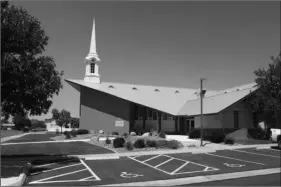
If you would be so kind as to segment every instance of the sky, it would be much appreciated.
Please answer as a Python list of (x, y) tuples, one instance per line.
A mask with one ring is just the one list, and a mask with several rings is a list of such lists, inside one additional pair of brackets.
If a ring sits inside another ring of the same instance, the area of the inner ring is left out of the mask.
[[(101, 60), (100, 69), (101, 81), (164, 86), (174, 87), (199, 88), (200, 84), (200, 77), (208, 78), (204, 83), (205, 89), (219, 90), (254, 82), (255, 76), (253, 72), (259, 68), (267, 68), (271, 61), (269, 56), (277, 56), (280, 50), (280, 2), (268, 2), (262, 1), (258, 2), (227, 2), (217, 1), (211, 2), (173, 1), (153, 2), (145, 1), (141, 2), (85, 1), (16, 1), (11, 4), (19, 5), (26, 9), (30, 14), (40, 20), (46, 33), (50, 38), (44, 54), (53, 57), (57, 66), (55, 69), (64, 71), (63, 79), (84, 79), (85, 65), (84, 60), (89, 51), (93, 18), (95, 17), (96, 24), (97, 51)], [(70, 110), (72, 117), (79, 117), (79, 105), (80, 93), (63, 80), (63, 87), (58, 96), (54, 95), (53, 104), (49, 111), (54, 108)], [(51, 113), (39, 116), (31, 116), (30, 118), (43, 120), (51, 117)]]

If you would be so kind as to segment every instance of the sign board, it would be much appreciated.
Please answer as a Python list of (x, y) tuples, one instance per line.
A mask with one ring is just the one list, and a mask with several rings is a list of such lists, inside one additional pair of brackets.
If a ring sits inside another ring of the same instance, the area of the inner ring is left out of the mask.
[(122, 120), (116, 120), (115, 122), (115, 126), (118, 127), (124, 127), (124, 121)]

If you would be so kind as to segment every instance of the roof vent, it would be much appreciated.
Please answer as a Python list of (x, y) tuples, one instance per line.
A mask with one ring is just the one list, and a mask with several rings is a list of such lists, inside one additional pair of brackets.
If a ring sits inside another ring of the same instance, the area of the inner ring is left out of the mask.
[(158, 91), (160, 90), (156, 89), (153, 91), (160, 92)]
[(175, 93), (179, 93), (178, 89), (177, 91), (176, 89)]
[(132, 90), (137, 90), (137, 88), (135, 87), (133, 87)]
[(114, 86), (112, 85), (110, 85), (109, 88), (114, 88)]
[(236, 91), (240, 91), (241, 89), (242, 88), (237, 88)]
[(223, 93), (228, 93), (230, 91), (226, 91)]

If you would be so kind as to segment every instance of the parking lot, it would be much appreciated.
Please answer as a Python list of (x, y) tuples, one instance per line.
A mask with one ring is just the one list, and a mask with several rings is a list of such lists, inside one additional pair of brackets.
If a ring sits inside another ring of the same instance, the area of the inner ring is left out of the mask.
[(114, 160), (80, 160), (75, 162), (61, 163), (53, 163), (43, 166), (44, 169), (40, 171), (34, 171), (28, 179), (26, 185), (41, 185), (45, 186), (74, 185), (82, 185), (80, 186), (126, 183), (173, 179), (217, 174), (230, 173), (245, 171), (257, 170), (271, 168), (280, 168), (280, 150), (268, 149), (262, 149), (251, 148), (247, 149), (218, 151), (214, 153), (198, 154), (180, 154), (158, 155), (124, 157)]

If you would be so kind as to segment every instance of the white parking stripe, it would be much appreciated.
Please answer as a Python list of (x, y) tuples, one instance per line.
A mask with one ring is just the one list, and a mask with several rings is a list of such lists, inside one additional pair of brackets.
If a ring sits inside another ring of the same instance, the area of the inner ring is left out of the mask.
[(239, 159), (225, 156), (217, 155), (210, 153), (205, 153), (205, 154), (218, 157), (232, 159), (232, 160), (236, 160), (245, 162), (252, 163), (260, 165), (264, 165), (266, 164), (255, 162), (254, 162), (246, 160)]
[(52, 169), (43, 171), (42, 172), (38, 172), (30, 174), (31, 175), (35, 175), (35, 174), (48, 172), (61, 169), (74, 166), (81, 165), (83, 164), (79, 163), (77, 164), (76, 164), (65, 166)]
[(73, 182), (71, 183), (76, 182), (83, 182), (94, 181), (98, 181), (94, 179), (92, 180), (82, 180), (84, 181), (78, 180), (68, 180), (54, 181), (44, 181), (40, 182), (42, 181), (37, 182), (39, 181), (31, 182), (28, 184), (41, 184), (56, 183), (62, 183)]
[(169, 159), (155, 166), (156, 167), (158, 167), (174, 159), (172, 158)]
[(144, 162), (142, 162), (136, 159), (128, 157), (129, 158), (135, 161), (145, 165), (152, 168), (165, 173), (169, 175), (172, 175), (170, 173), (165, 171), (158, 168), (156, 168)]
[(271, 155), (263, 154), (250, 152), (246, 151), (238, 150), (231, 150), (234, 151), (241, 152), (251, 154), (258, 155), (271, 157), (275, 158), (279, 158), (281, 157)]
[(42, 165), (37, 165), (33, 167), (37, 167), (35, 168), (39, 167), (43, 167), (55, 164), (62, 163), (69, 161), (70, 160), (64, 160), (66, 161), (56, 162)]
[[(76, 173), (87, 170), (88, 169), (83, 169), (79, 170), (72, 172), (62, 174), (50, 177), (42, 179), (35, 181), (29, 183), (32, 184), (44, 181), (54, 178), (56, 178), (62, 176), (68, 175), (71, 174)], [(51, 182), (50, 180), (49, 182)]]
[(89, 176), (91, 177), (87, 177), (79, 180), (80, 181), (84, 181), (88, 179), (94, 178), (94, 176)]
[(173, 174), (180, 170), (181, 169), (189, 163), (190, 162), (187, 162), (183, 164), (183, 165), (176, 169), (172, 172), (171, 173)]
[(158, 155), (156, 156), (155, 156), (143, 161), (139, 161), (142, 162), (144, 162), (142, 163), (149, 161), (149, 160), (153, 160), (153, 159), (158, 157), (163, 155)]
[(101, 180), (90, 168), (86, 163), (85, 165), (85, 161), (84, 163), (80, 158), (80, 161), (87, 169), (93, 176), (93, 178), (94, 176), (96, 180)]

